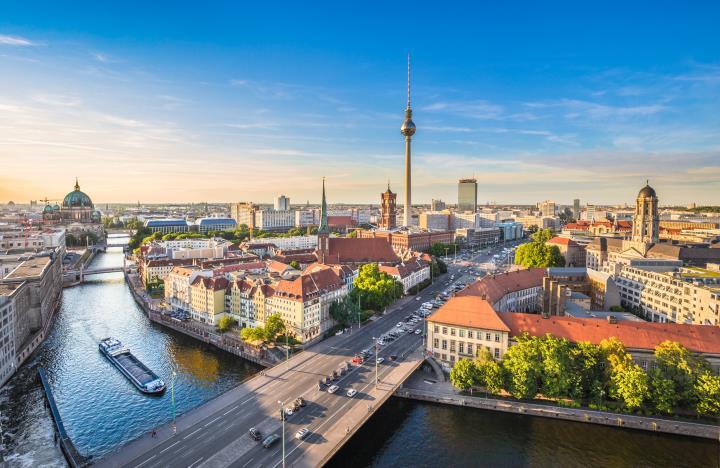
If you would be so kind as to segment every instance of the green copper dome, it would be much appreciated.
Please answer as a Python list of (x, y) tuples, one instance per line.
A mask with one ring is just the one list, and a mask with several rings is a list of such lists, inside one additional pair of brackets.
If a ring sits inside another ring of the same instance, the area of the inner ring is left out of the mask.
[(93, 204), (89, 196), (80, 190), (79, 182), (76, 180), (74, 191), (67, 194), (64, 199), (62, 204), (64, 208), (69, 208), (84, 207), (93, 208)]

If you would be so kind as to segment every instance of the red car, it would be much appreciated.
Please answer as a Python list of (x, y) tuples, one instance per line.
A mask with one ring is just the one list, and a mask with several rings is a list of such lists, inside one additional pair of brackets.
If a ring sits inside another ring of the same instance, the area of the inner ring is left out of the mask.
[(357, 364), (359, 364), (358, 365), (363, 363), (363, 359), (359, 356), (355, 356), (352, 360), (352, 363)]

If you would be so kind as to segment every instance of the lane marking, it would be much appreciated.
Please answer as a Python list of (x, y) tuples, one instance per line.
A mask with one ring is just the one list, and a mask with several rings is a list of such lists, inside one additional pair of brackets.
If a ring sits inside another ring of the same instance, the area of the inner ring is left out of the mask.
[(205, 458), (203, 457), (201, 457), (190, 465), (189, 464), (188, 468), (191, 468), (200, 462)]
[(171, 448), (176, 445), (180, 443), (180, 441), (176, 441), (176, 442), (167, 447), (159, 452), (159, 453), (163, 453)]
[(188, 438), (202, 429), (202, 427), (199, 428), (187, 435), (188, 436), (183, 437), (183, 441), (184, 440)]
[(149, 462), (153, 459), (156, 458), (156, 455), (154, 455), (152, 456), (143, 462), (135, 466), (138, 468)]
[(242, 464), (242, 468), (244, 468), (251, 463), (254, 459), (255, 458), (251, 458), (250, 460), (243, 465)]
[(220, 419), (220, 416), (219, 416), (215, 418), (204, 425), (203, 427), (207, 427), (219, 419)]
[(233, 411), (239, 407), (239, 405), (235, 405), (235, 406), (224, 413), (222, 414), (225, 415), (226, 415)]

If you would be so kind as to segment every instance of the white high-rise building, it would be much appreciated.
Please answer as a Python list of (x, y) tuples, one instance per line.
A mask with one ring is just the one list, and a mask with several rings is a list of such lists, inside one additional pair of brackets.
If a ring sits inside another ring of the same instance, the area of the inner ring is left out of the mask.
[(284, 195), (280, 195), (274, 199), (274, 209), (277, 211), (286, 211), (290, 210), (290, 199)]

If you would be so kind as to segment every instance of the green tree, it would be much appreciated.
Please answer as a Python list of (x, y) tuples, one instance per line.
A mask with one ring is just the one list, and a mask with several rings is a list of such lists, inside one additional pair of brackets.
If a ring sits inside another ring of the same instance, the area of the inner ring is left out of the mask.
[(332, 303), (329, 310), (330, 316), (340, 325), (344, 327), (358, 320), (359, 308), (356, 301), (353, 301), (349, 294), (338, 301)]
[(392, 276), (380, 271), (378, 265), (374, 263), (370, 263), (361, 266), (357, 277), (354, 282), (354, 288), (351, 295), (355, 302), (359, 295), (361, 302), (361, 306), (365, 309), (370, 309), (378, 311), (389, 305), (404, 294), (402, 284), (396, 281)]
[(656, 368), (652, 370), (648, 373), (649, 377), (650, 391), (650, 399), (657, 412), (671, 414), (678, 400), (678, 395), (676, 391), (675, 384), (671, 379), (665, 377), (662, 371)]
[(517, 344), (510, 347), (506, 352), (502, 364), (508, 378), (507, 388), (512, 395), (517, 398), (534, 398), (538, 392), (539, 382), (542, 375), (541, 351), (538, 338), (524, 334), (517, 337)]
[(222, 332), (226, 332), (230, 330), (230, 329), (237, 324), (236, 320), (231, 317), (227, 315), (223, 315), (219, 320), (217, 326), (218, 330)]
[(541, 393), (547, 396), (554, 397), (559, 397), (568, 396), (579, 397), (581, 393), (581, 378), (574, 365), (572, 350), (573, 346), (568, 340), (548, 335), (538, 340), (541, 357), (542, 374), (541, 375)]
[(460, 390), (464, 391), (474, 386), (478, 385), (479, 379), (478, 369), (474, 361), (464, 358), (455, 363), (450, 373), (450, 381), (452, 385)]
[(678, 402), (681, 406), (693, 406), (695, 402), (695, 391), (694, 393), (695, 382), (699, 376), (709, 370), (709, 366), (707, 361), (688, 350), (679, 343), (671, 341), (665, 341), (658, 346), (655, 350), (655, 355), (657, 367), (663, 377), (672, 381), (677, 394)]
[(300, 264), (296, 261), (294, 260), (289, 263), (289, 266), (297, 270), (300, 270)]
[(649, 379), (647, 373), (639, 366), (631, 360), (613, 370), (612, 379), (612, 383), (615, 397), (623, 403), (626, 408), (632, 410), (640, 408), (645, 400), (650, 396)]
[(557, 246), (533, 241), (529, 243), (523, 244), (518, 247), (515, 254), (515, 264), (528, 268), (537, 268), (560, 267), (565, 265), (565, 261)]
[(553, 235), (552, 230), (548, 228), (539, 230), (531, 235), (532, 242), (539, 243), (543, 244), (552, 239)]
[(266, 333), (264, 327), (249, 327), (240, 329), (240, 337), (243, 341), (252, 342), (264, 342), (266, 339)]
[(285, 324), (282, 319), (279, 312), (268, 317), (265, 326), (265, 339), (268, 341), (273, 341), (280, 334), (285, 332), (286, 330)]
[(709, 371), (700, 374), (695, 383), (694, 388), (697, 400), (696, 407), (697, 414), (719, 416), (720, 414), (720, 376), (716, 375)]
[(475, 364), (478, 374), (478, 385), (485, 387), (489, 393), (497, 394), (502, 390), (504, 382), (502, 368), (499, 362), (496, 361), (492, 356), (488, 348), (484, 347), (481, 347), (477, 354)]
[(574, 371), (578, 373), (580, 377), (580, 398), (588, 400), (595, 404), (601, 404), (605, 397), (607, 384), (604, 367), (605, 361), (605, 357), (603, 352), (599, 346), (588, 342), (580, 342), (575, 345), (572, 350), (573, 357), (572, 358)]

